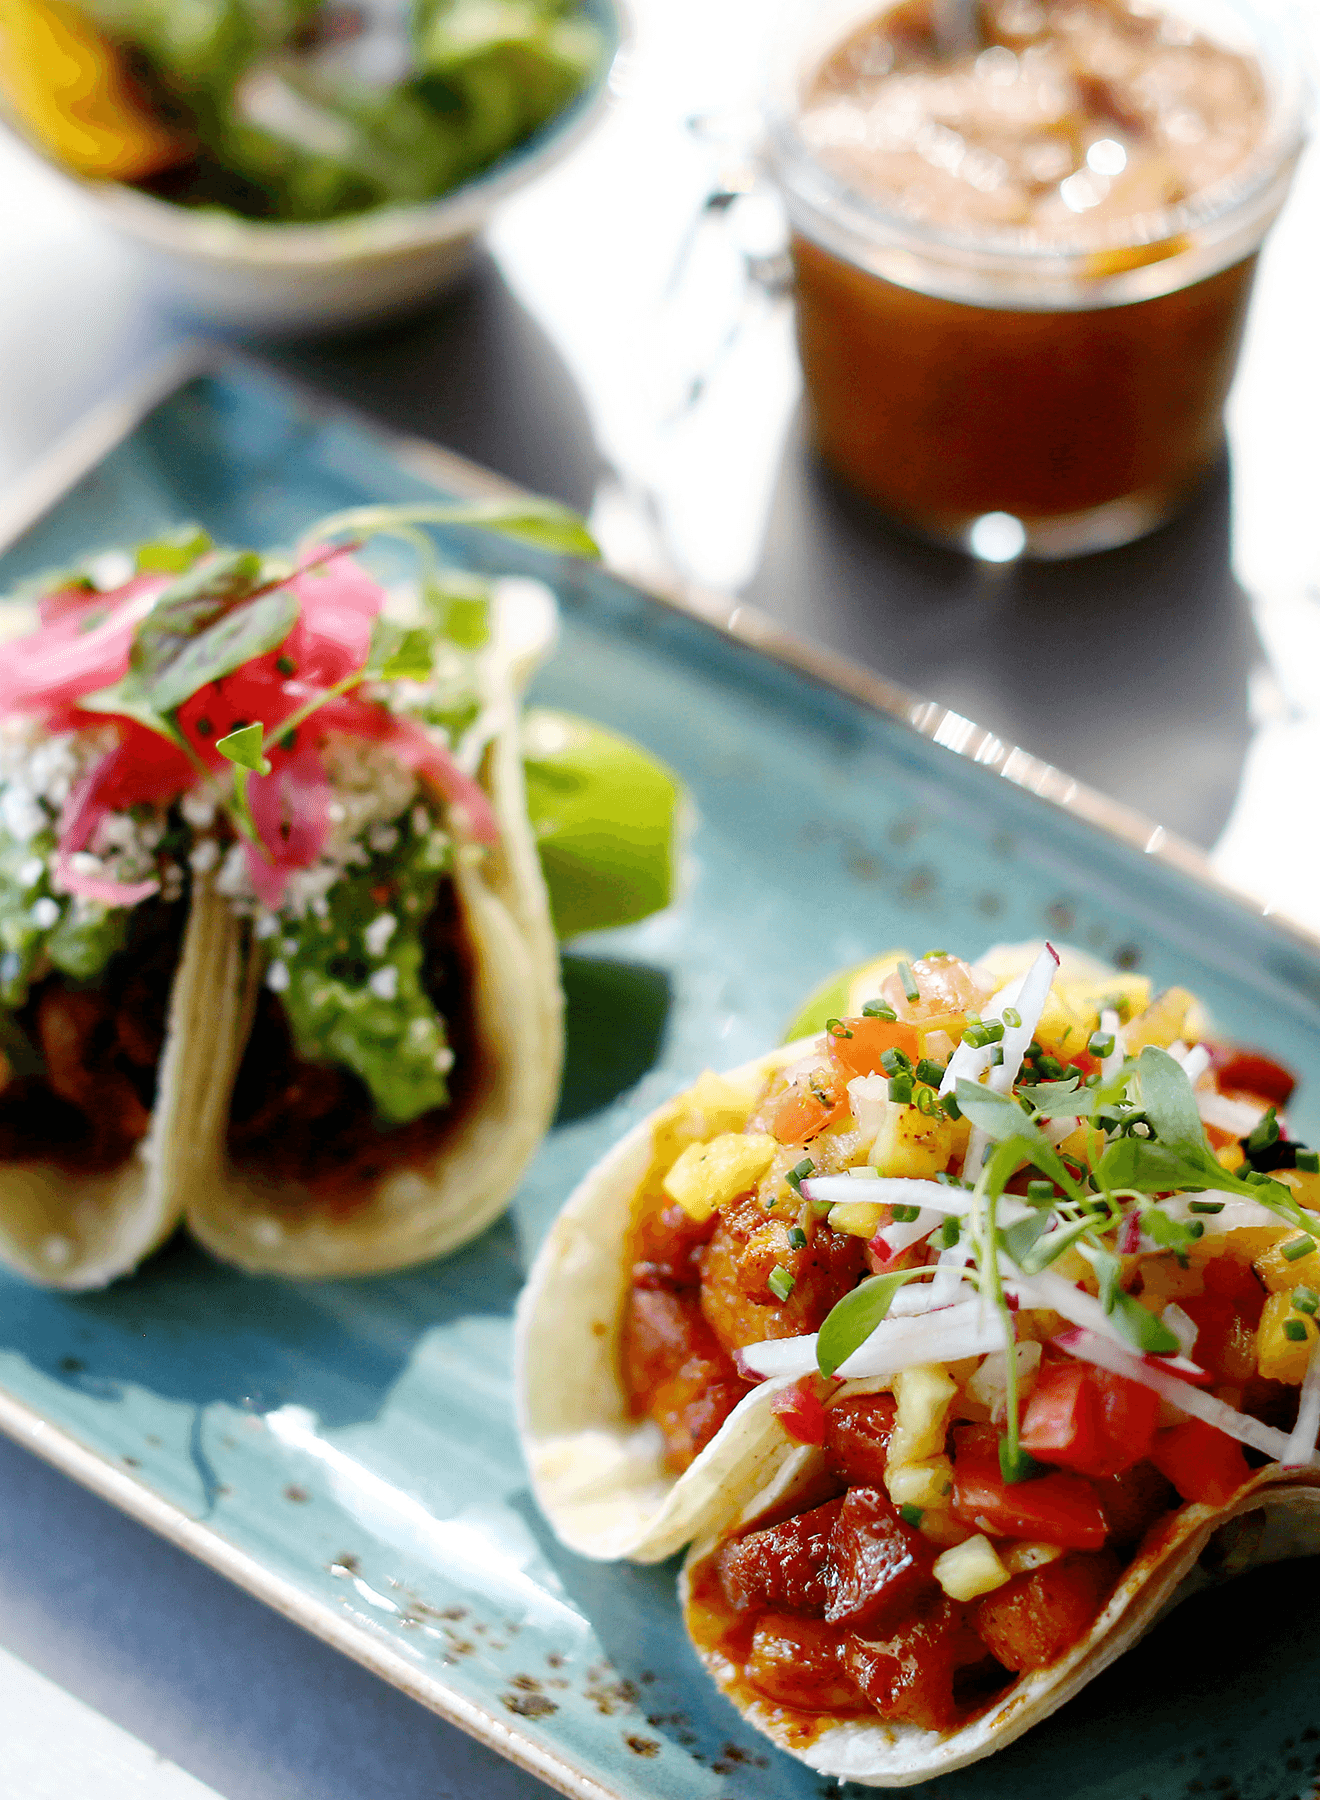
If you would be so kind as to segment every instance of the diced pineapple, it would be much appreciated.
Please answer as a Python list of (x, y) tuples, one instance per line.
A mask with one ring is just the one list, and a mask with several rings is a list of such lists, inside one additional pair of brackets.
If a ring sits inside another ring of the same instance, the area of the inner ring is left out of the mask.
[(1071, 1157), (1085, 1167), (1096, 1161), (1104, 1146), (1104, 1138), (1100, 1136), (1098, 1147), (1093, 1142), (1093, 1129), (1085, 1123), (1081, 1123), (1055, 1146), (1062, 1155)]
[(995, 1590), (1010, 1579), (1010, 1574), (988, 1538), (983, 1535), (977, 1535), (945, 1551), (934, 1561), (933, 1572), (944, 1591), (954, 1600), (968, 1602)]
[(833, 1230), (869, 1240), (877, 1232), (884, 1209), (879, 1203), (853, 1202), (841, 1202), (832, 1206), (827, 1218), (827, 1223)]
[(1087, 1021), (1088, 1035), (1098, 1028), (1102, 1011), (1111, 1008), (1130, 1020), (1142, 1013), (1149, 1005), (1151, 984), (1148, 977), (1128, 972), (1116, 972), (1093, 976), (1061, 976), (1056, 979), (1054, 991), (1062, 994), (1072, 1011)]
[(1255, 1271), (1271, 1294), (1289, 1293), (1300, 1283), (1320, 1293), (1320, 1247), (1292, 1260), (1284, 1252), (1307, 1235), (1301, 1231), (1283, 1228), (1266, 1249), (1256, 1257), (1253, 1264)]
[(664, 1178), (663, 1189), (695, 1220), (704, 1221), (716, 1210), (753, 1186), (769, 1167), (780, 1145), (771, 1135), (762, 1133), (727, 1133), (705, 1144), (688, 1145)]
[(706, 1070), (690, 1088), (676, 1098), (658, 1114), (653, 1133), (653, 1153), (657, 1167), (662, 1168), (673, 1163), (683, 1149), (695, 1142), (705, 1142), (723, 1133), (740, 1132), (745, 1125), (764, 1083), (764, 1075), (758, 1071), (755, 1076), (740, 1082)]
[[(1305, 1376), (1312, 1348), (1319, 1334), (1315, 1319), (1293, 1309), (1291, 1292), (1273, 1292), (1266, 1301), (1257, 1332), (1257, 1366), (1261, 1377), (1298, 1385)], [(1301, 1337), (1295, 1334), (1298, 1325), (1304, 1329)]]
[(948, 1412), (958, 1391), (957, 1384), (939, 1364), (913, 1366), (894, 1375), (893, 1390), (897, 1403), (897, 1415), (889, 1446), (887, 1464), (891, 1469), (906, 1463), (921, 1462), (943, 1453)]
[(951, 1512), (932, 1509), (924, 1509), (918, 1529), (928, 1541), (943, 1548), (961, 1544), (976, 1534), (971, 1529), (960, 1523)]
[(1312, 1172), (1295, 1169), (1281, 1169), (1272, 1172), (1272, 1179), (1289, 1186), (1300, 1205), (1310, 1210), (1320, 1211), (1320, 1172)]
[(889, 1463), (886, 1469), (886, 1487), (895, 1506), (911, 1505), (924, 1510), (949, 1511), (953, 1482), (953, 1466), (949, 1456), (939, 1455), (920, 1461), (897, 1465)]
[(1137, 1055), (1143, 1046), (1152, 1045), (1167, 1049), (1188, 1031), (1188, 1020), (1194, 1009), (1200, 1010), (1194, 996), (1182, 987), (1171, 987), (1157, 996), (1146, 1009), (1124, 1029), (1124, 1042), (1129, 1055)]
[(1003, 1562), (1011, 1574), (1024, 1573), (1046, 1565), (1066, 1554), (1060, 1546), (1043, 1542), (1016, 1542), (1004, 1547), (1000, 1553)]
[(968, 1128), (966, 1122), (924, 1114), (914, 1105), (893, 1105), (888, 1108), (869, 1158), (883, 1176), (889, 1178), (928, 1178), (946, 1169), (956, 1147), (966, 1139)]

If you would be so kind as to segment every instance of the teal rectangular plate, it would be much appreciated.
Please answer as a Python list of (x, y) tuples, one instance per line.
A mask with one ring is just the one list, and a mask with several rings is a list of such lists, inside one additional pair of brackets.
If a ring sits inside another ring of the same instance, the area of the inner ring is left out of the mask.
[[(65, 1297), (4, 1279), (0, 1319), (0, 1428), (564, 1792), (594, 1800), (804, 1800), (835, 1788), (764, 1745), (708, 1687), (680, 1629), (671, 1567), (640, 1569), (583, 1563), (555, 1545), (532, 1504), (511, 1420), (509, 1320), (521, 1279), (543, 1230), (581, 1173), (640, 1115), (707, 1067), (736, 1064), (776, 1041), (802, 996), (828, 972), (889, 946), (970, 948), (1049, 933), (1200, 993), (1231, 1036), (1268, 1047), (1301, 1076), (1295, 1131), (1320, 1138), (1320, 945), (1213, 885), (1194, 852), (959, 718), (788, 642), (745, 611), (719, 626), (597, 568), (455, 533), (453, 559), (541, 577), (559, 593), (563, 636), (534, 696), (632, 733), (674, 766), (689, 786), (695, 815), (681, 900), (645, 925), (580, 941), (564, 954), (570, 1049), (561, 1113), (506, 1219), (451, 1259), (395, 1277), (328, 1284), (260, 1281), (225, 1269), (182, 1240), (106, 1294)], [(1173, 1800), (1202, 1792), (1258, 1800), (1313, 1792), (1320, 1735), (1320, 1580), (1310, 1563), (1199, 1597), (1059, 1715), (996, 1758), (923, 1789), (951, 1800), (1085, 1794), (1090, 1800)], [(0, 592), (23, 576), (194, 518), (223, 541), (264, 546), (290, 542), (320, 515), (351, 504), (493, 490), (494, 478), (418, 445), (404, 445), (234, 360), (91, 426), (45, 488), (51, 503), (0, 558)]]

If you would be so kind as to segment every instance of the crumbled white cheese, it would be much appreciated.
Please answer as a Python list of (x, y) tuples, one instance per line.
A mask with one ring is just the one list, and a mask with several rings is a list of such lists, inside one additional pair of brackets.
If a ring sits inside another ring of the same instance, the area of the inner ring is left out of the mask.
[(363, 930), (363, 938), (368, 954), (374, 958), (382, 958), (398, 923), (396, 916), (390, 913), (381, 913)]
[(373, 972), (369, 977), (367, 984), (373, 994), (385, 1001), (392, 1001), (397, 998), (399, 974), (398, 968), (392, 964), (388, 964)]

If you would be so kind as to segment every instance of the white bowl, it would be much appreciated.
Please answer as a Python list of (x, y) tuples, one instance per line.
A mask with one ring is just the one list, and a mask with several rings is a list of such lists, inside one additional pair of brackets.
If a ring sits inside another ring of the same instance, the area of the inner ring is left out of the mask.
[(105, 224), (146, 256), (154, 276), (191, 312), (214, 325), (268, 333), (312, 333), (380, 321), (416, 308), (445, 290), (466, 270), (477, 237), (501, 201), (560, 161), (599, 120), (608, 102), (608, 78), (624, 32), (616, 0), (587, 0), (587, 9), (605, 39), (601, 64), (589, 88), (523, 145), (501, 159), (490, 171), (433, 202), (382, 207), (331, 222), (304, 224), (258, 222), (220, 211), (176, 205), (126, 185), (85, 180), (60, 170)]

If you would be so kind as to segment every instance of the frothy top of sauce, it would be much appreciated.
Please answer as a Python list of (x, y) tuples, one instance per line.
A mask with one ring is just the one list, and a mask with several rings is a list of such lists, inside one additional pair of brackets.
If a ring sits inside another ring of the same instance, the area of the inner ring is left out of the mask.
[(1269, 116), (1265, 81), (1259, 61), (1213, 41), (1170, 12), (1120, 0), (980, 0), (978, 44), (961, 54), (941, 54), (932, 0), (904, 0), (855, 31), (824, 60), (806, 87), (799, 123), (801, 138), (823, 164), (861, 194), (914, 221), (976, 231), (1016, 229), (1076, 247), (1113, 240), (1135, 221), (1191, 200), (1241, 168), (1261, 142)]

